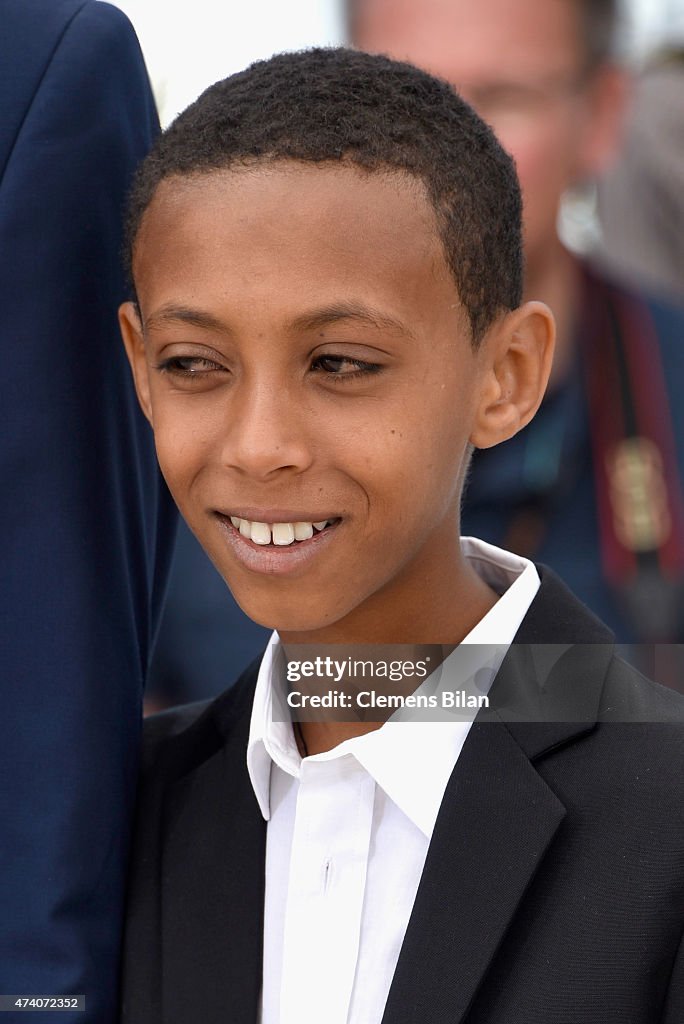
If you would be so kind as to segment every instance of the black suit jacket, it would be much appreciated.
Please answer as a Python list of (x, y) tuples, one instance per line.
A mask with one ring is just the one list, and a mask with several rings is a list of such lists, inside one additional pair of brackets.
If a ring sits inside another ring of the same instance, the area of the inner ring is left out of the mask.
[[(613, 655), (611, 636), (549, 570), (542, 570), (542, 585), (516, 637), (520, 644), (569, 644), (541, 693), (530, 683), (527, 647), (512, 648), (493, 687), (491, 704), (504, 710), (477, 716), (445, 792), (383, 1018), (384, 1024), (682, 1024), (684, 1017), (684, 703), (680, 696), (650, 683)], [(254, 1024), (261, 989), (265, 829), (244, 764), (256, 665), (232, 689), (210, 704), (179, 709), (148, 721), (128, 903), (123, 978), (124, 1024)], [(537, 721), (539, 706), (551, 700), (560, 710), (557, 721)]]

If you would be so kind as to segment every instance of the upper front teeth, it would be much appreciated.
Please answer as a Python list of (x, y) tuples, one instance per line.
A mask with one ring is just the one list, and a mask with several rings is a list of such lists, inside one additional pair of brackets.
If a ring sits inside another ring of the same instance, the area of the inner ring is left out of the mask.
[(303, 541), (312, 537), (314, 530), (321, 531), (328, 525), (328, 520), (313, 523), (309, 522), (281, 523), (269, 524), (251, 521), (231, 516), (231, 522), (239, 531), (242, 536), (260, 545), (274, 544), (280, 546), (289, 546), (295, 541)]

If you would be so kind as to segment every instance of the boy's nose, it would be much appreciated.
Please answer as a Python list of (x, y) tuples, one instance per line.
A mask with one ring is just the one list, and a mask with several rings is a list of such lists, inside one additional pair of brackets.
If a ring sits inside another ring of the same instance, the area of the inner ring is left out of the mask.
[(281, 470), (302, 472), (311, 464), (312, 454), (305, 406), (284, 387), (273, 383), (265, 382), (251, 386), (241, 385), (240, 392), (230, 404), (222, 453), (223, 464), (255, 478), (264, 479)]

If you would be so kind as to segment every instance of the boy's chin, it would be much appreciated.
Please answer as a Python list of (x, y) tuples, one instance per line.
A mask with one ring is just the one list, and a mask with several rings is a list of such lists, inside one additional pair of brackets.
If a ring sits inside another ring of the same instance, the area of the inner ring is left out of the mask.
[[(331, 626), (340, 620), (340, 609), (325, 609), (320, 601), (299, 602), (295, 599), (288, 602), (269, 602), (256, 600), (252, 597), (245, 597), (234, 591), (233, 596), (243, 611), (253, 622), (282, 634), (295, 633), (313, 633)], [(296, 603), (298, 607), (292, 607)]]

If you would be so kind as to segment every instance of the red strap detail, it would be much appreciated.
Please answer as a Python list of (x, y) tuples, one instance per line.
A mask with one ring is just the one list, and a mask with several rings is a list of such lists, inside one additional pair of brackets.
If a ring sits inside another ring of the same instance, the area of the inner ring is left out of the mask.
[(638, 556), (622, 543), (616, 532), (610, 490), (608, 461), (617, 444), (627, 438), (627, 413), (621, 386), (619, 345), (627, 370), (628, 396), (637, 434), (651, 441), (661, 455), (671, 529), (656, 555), (663, 577), (674, 579), (684, 574), (684, 495), (678, 465), (670, 408), (658, 339), (650, 312), (645, 303), (587, 272), (585, 293), (588, 316), (585, 328), (587, 387), (602, 561), (606, 577), (617, 586), (633, 580), (638, 571)]
[(684, 499), (676, 452), (674, 433), (669, 409), (670, 405), (660, 353), (659, 343), (652, 318), (644, 302), (614, 290), (614, 303), (618, 313), (624, 346), (628, 362), (639, 432), (656, 445), (662, 457), (671, 527), (668, 537), (658, 551), (659, 564), (663, 575), (675, 577), (684, 572)]
[(616, 382), (615, 357), (612, 347), (612, 330), (605, 301), (600, 284), (593, 276), (587, 273), (585, 281), (585, 307), (587, 312), (582, 339), (585, 350), (584, 364), (586, 372), (591, 442), (599, 527), (600, 551), (604, 574), (610, 581), (625, 581), (636, 575), (637, 563), (635, 555), (619, 541), (615, 529), (607, 466), (609, 454), (626, 434), (623, 408)]

